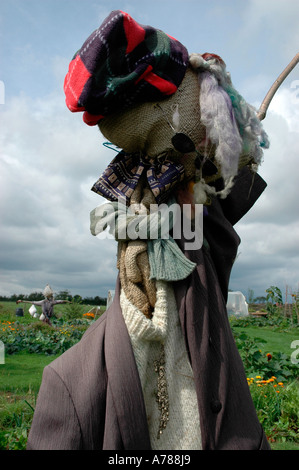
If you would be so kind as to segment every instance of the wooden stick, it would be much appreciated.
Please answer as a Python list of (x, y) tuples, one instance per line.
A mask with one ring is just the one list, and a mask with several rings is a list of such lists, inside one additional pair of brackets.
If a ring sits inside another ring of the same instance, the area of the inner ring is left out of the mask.
[(258, 117), (261, 122), (266, 116), (267, 110), (272, 99), (277, 90), (282, 83), (297, 64), (299, 61), (299, 53), (296, 54), (296, 55), (275, 81), (269, 90), (265, 97), (257, 114)]
[(285, 304), (284, 313), (285, 317), (287, 316), (288, 300), (288, 287), (286, 284), (286, 289), (285, 300)]

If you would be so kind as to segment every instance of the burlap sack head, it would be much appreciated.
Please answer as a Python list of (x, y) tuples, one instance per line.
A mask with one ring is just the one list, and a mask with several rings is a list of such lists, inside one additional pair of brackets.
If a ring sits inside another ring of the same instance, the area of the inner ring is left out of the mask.
[(170, 97), (159, 101), (142, 103), (124, 111), (120, 111), (100, 121), (98, 125), (103, 135), (111, 142), (128, 153), (140, 153), (150, 158), (156, 158), (165, 154), (173, 160), (180, 160), (185, 166), (185, 177), (189, 179), (194, 176), (195, 170), (194, 160), (196, 156), (196, 151), (185, 156), (174, 148), (172, 140), (176, 132), (184, 133), (197, 146), (204, 141), (206, 134), (205, 128), (201, 122), (199, 101), (200, 89), (197, 72), (188, 67), (184, 78), (176, 93)]
[(120, 111), (100, 121), (99, 127), (104, 136), (110, 141), (122, 149), (129, 153), (141, 152), (144, 155), (153, 158), (167, 152), (177, 154), (172, 144), (171, 140), (175, 133), (174, 129), (176, 125), (173, 121), (173, 117), (176, 111), (179, 113), (179, 132), (182, 132), (189, 136), (193, 142), (197, 143), (205, 137), (205, 130), (200, 121), (199, 94), (199, 86), (197, 73), (189, 68), (183, 80), (176, 93), (170, 97), (156, 102), (148, 102), (137, 105), (125, 111)]
[[(236, 175), (238, 168), (252, 160), (260, 164), (261, 156), (258, 140), (261, 130), (254, 112), (232, 86), (224, 61), (217, 55), (208, 53), (190, 55), (184, 45), (174, 38), (155, 28), (137, 23), (130, 15), (120, 10), (114, 10), (87, 39), (70, 62), (64, 85), (67, 105), (72, 112), (83, 112), (83, 120), (90, 126), (98, 124), (104, 136), (127, 153), (139, 153), (143, 157), (155, 159), (164, 156), (182, 159), (187, 178), (195, 175), (195, 156), (200, 170), (199, 178), (206, 183), (222, 176), (225, 181)], [(192, 150), (183, 147), (181, 138), (190, 139)]]
[[(177, 131), (182, 133), (191, 139), (198, 151), (204, 150), (205, 155), (212, 161), (215, 169), (212, 175), (205, 175), (205, 181), (209, 183), (221, 177), (221, 167), (214, 159), (215, 151), (215, 145), (206, 140), (206, 127), (201, 123), (200, 100), (200, 86), (198, 76), (198, 72), (188, 67), (184, 78), (176, 93), (169, 98), (153, 102), (148, 102), (137, 105), (127, 110), (117, 112), (101, 120), (98, 124), (101, 133), (111, 142), (128, 153), (139, 153), (153, 159), (166, 155), (173, 161), (180, 161), (185, 167), (185, 180), (193, 179), (196, 171), (195, 160), (199, 153), (195, 152), (183, 154), (175, 149), (172, 140)], [(245, 157), (242, 161), (242, 166), (248, 163), (249, 159)]]
[[(206, 137), (210, 135), (202, 121), (202, 116), (200, 104), (201, 100), (200, 72), (189, 66), (183, 80), (176, 93), (170, 97), (159, 101), (142, 103), (125, 110), (118, 111), (102, 120), (98, 123), (100, 132), (112, 143), (129, 153), (139, 153), (144, 156), (154, 159), (165, 155), (173, 161), (179, 160), (185, 167), (185, 179), (189, 180), (195, 177), (196, 169), (195, 160), (201, 153), (211, 164), (203, 175), (205, 183), (210, 183), (223, 176), (225, 164), (228, 169), (224, 177), (235, 175), (238, 169), (255, 162), (254, 157), (248, 149), (242, 147), (242, 140), (237, 129), (234, 137), (238, 145), (233, 146), (236, 154), (234, 163), (228, 160), (221, 162), (216, 155), (217, 144)], [(197, 151), (184, 154), (175, 149), (172, 139), (176, 133), (184, 133), (193, 143)], [(227, 137), (230, 140), (232, 134)]]

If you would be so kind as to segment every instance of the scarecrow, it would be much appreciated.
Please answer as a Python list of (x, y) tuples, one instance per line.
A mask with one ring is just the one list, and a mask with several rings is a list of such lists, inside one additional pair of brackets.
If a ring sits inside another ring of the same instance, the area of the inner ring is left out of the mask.
[[(182, 450), (217, 449), (270, 449), (256, 414), (251, 398), (243, 366), (230, 329), (226, 307), (229, 278), (240, 240), (233, 226), (251, 208), (267, 185), (256, 172), (269, 141), (256, 112), (235, 89), (222, 58), (214, 54), (190, 54), (178, 40), (153, 27), (141, 25), (125, 12), (113, 11), (87, 40), (71, 61), (64, 85), (67, 106), (73, 112), (82, 112), (85, 124), (99, 127), (101, 132), (119, 151), (91, 189), (110, 201), (91, 212), (91, 232), (95, 236), (107, 228), (114, 234), (118, 244), (117, 264), (119, 273), (112, 305), (87, 331), (80, 342), (45, 368), (28, 443), (28, 449)], [(164, 215), (157, 210), (160, 206), (179, 209), (179, 217), (169, 215), (167, 237), (164, 228)], [(193, 231), (184, 230), (184, 223), (189, 224)], [(154, 227), (156, 236), (152, 237), (150, 227)]]
[(51, 326), (52, 326), (50, 319), (52, 317), (54, 309), (54, 305), (59, 304), (68, 303), (72, 303), (66, 300), (54, 300), (53, 295), (53, 291), (51, 287), (47, 284), (43, 292), (45, 299), (40, 301), (33, 301), (17, 300), (16, 302), (17, 304), (22, 303), (29, 303), (36, 306), (41, 306), (42, 308), (42, 321), (46, 323)]

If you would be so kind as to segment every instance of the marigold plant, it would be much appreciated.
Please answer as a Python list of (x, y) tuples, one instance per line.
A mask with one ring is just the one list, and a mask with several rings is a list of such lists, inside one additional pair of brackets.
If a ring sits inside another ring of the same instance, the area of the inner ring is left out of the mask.
[[(275, 376), (265, 379), (260, 375), (248, 377), (247, 380), (258, 417), (270, 442), (274, 442), (276, 439), (280, 439), (285, 435), (291, 440), (297, 440), (299, 436), (298, 424), (299, 410), (295, 412), (299, 399), (298, 383), (286, 384), (275, 377)], [(286, 413), (286, 406), (291, 407), (293, 412)], [(290, 401), (294, 402), (293, 405)]]
[(92, 320), (95, 318), (95, 314), (90, 312), (86, 312), (88, 313), (83, 314), (83, 317), (87, 319)]

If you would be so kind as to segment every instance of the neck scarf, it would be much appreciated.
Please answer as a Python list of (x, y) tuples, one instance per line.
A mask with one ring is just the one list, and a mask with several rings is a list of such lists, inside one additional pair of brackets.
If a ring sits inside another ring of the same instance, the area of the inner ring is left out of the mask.
[(125, 200), (126, 204), (129, 205), (131, 197), (141, 177), (145, 176), (152, 192), (158, 204), (167, 201), (172, 191), (184, 178), (184, 165), (171, 162), (165, 155), (156, 159), (147, 159), (142, 157), (138, 154), (129, 154), (121, 150), (108, 166), (91, 189), (98, 194), (111, 201)]

